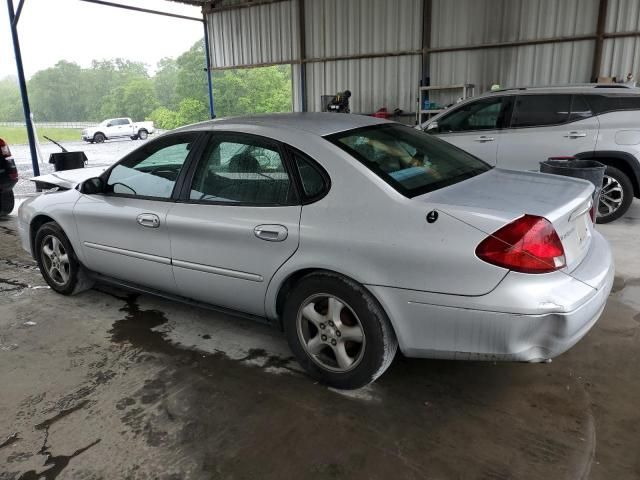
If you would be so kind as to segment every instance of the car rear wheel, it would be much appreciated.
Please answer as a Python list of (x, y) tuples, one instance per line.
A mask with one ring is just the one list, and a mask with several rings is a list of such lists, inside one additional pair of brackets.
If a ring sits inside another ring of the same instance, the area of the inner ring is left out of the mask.
[(98, 143), (102, 143), (104, 142), (106, 138), (105, 138), (104, 134), (100, 133), (96, 133), (93, 138), (93, 142)]
[(632, 202), (634, 196), (633, 187), (627, 175), (615, 167), (607, 166), (604, 176), (602, 189), (600, 195), (597, 216), (597, 223), (603, 224), (611, 222), (621, 217), (629, 208)]
[(138, 133), (138, 138), (142, 140), (146, 140), (148, 136), (148, 132), (145, 130), (140, 130)]
[(15, 204), (14, 194), (12, 190), (0, 192), (0, 217), (9, 215), (13, 211)]
[(365, 288), (353, 281), (339, 275), (327, 272), (312, 274), (302, 278), (286, 299), (283, 321), (288, 342), (298, 361), (312, 377), (330, 386), (342, 389), (356, 389), (371, 383), (383, 373), (391, 363), (397, 350), (397, 339), (386, 314), (376, 300)]
[(75, 294), (90, 288), (94, 284), (78, 260), (68, 239), (59, 225), (54, 222), (50, 222), (42, 225), (36, 233), (35, 242), (36, 261), (45, 280), (51, 288), (59, 293), (66, 295)]

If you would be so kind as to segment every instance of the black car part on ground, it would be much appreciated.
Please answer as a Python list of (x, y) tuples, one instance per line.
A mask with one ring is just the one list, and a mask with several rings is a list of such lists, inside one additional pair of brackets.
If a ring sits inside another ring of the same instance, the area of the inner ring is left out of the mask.
[(46, 136), (43, 137), (61, 148), (62, 152), (50, 154), (49, 161), (50, 164), (54, 164), (55, 171), (72, 170), (70, 169), (84, 168), (88, 160), (85, 153), (82, 151), (70, 152), (64, 147), (56, 141)]

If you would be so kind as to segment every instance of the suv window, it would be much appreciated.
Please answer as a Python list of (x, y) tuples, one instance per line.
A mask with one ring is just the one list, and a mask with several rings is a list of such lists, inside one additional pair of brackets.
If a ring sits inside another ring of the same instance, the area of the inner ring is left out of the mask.
[(640, 110), (640, 95), (614, 95), (610, 96), (600, 95), (584, 95), (595, 114), (598, 114), (615, 111), (632, 110)]
[(326, 138), (357, 159), (402, 194), (410, 198), (419, 195), (454, 184), (492, 169), (487, 164), (460, 149), (442, 140), (402, 125), (378, 125), (373, 127), (366, 127), (331, 135)]
[(572, 101), (571, 112), (570, 116), (569, 121), (576, 121), (588, 118), (594, 115), (588, 103), (583, 95), (574, 95)]
[(178, 176), (196, 138), (197, 133), (185, 133), (164, 138), (147, 144), (126, 157), (111, 170), (107, 182), (107, 193), (164, 199), (170, 198)]
[(128, 125), (129, 123), (128, 119), (118, 119), (116, 123), (118, 125)]
[(474, 102), (470, 102), (457, 108), (448, 115), (443, 116), (438, 122), (438, 127), (437, 131), (441, 133), (481, 130), (492, 130), (501, 128), (504, 124), (512, 103), (509, 97), (504, 96), (482, 99)]
[(557, 125), (569, 122), (571, 103), (571, 95), (561, 94), (556, 95), (519, 95), (516, 100), (511, 123), (511, 127), (529, 127)]
[(200, 201), (238, 203), (254, 205), (282, 205), (291, 203), (293, 194), (292, 185), (281, 155), (276, 147), (256, 137), (240, 135), (218, 135), (213, 138), (208, 151), (196, 170), (192, 183), (190, 194), (190, 200)]

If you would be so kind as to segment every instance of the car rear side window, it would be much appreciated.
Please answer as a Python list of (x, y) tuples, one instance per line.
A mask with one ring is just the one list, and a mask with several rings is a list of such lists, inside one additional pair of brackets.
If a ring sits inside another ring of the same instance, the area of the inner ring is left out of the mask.
[(583, 95), (574, 95), (572, 99), (571, 113), (570, 116), (569, 121), (577, 121), (588, 118), (593, 116), (593, 112), (590, 107)]
[(556, 95), (519, 95), (516, 100), (512, 117), (511, 128), (526, 127), (534, 127), (556, 125), (567, 123), (570, 117), (571, 99), (571, 95), (560, 94)]
[(204, 158), (196, 170), (191, 186), (190, 200), (204, 202), (229, 203), (252, 205), (282, 205), (291, 203), (293, 192), (291, 181), (280, 153), (277, 147), (256, 137), (239, 135), (228, 136), (223, 134), (214, 137)]
[(326, 138), (350, 154), (402, 194), (408, 197), (412, 197), (454, 184), (490, 170), (490, 166), (453, 145), (409, 127), (393, 124), (361, 128), (331, 135)]
[(640, 95), (586, 95), (585, 97), (595, 114), (599, 114), (616, 111), (633, 110), (640, 110)]
[(301, 153), (296, 151), (294, 154), (295, 163), (301, 180), (303, 192), (307, 199), (314, 199), (319, 197), (324, 194), (328, 186), (327, 176), (322, 174), (321, 167)]

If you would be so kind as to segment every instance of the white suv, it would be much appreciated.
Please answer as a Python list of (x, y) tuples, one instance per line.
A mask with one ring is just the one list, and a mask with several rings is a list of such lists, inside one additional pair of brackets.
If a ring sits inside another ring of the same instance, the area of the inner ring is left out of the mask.
[(640, 89), (614, 85), (582, 85), (577, 86), (514, 88), (488, 93), (457, 104), (418, 127), (471, 153), (492, 165), (509, 169), (539, 171), (539, 162), (552, 157), (576, 157), (582, 159), (594, 159), (608, 166), (598, 209), (598, 223), (605, 223), (615, 220), (626, 212), (634, 197), (640, 198)]

